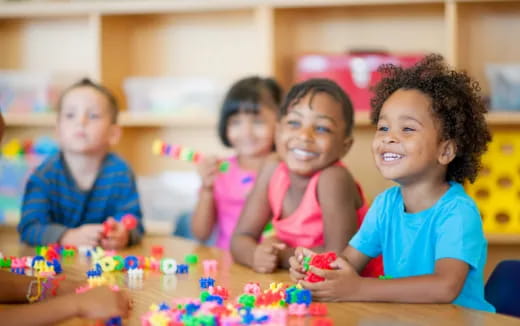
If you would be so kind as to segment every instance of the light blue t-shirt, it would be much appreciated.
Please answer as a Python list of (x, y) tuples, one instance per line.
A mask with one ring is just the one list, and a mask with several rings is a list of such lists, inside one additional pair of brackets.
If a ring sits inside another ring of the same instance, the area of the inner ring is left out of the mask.
[(459, 296), (452, 302), (464, 307), (491, 312), (495, 311), (494, 307), (484, 299), (484, 289), (483, 270), (487, 256), (487, 242), (484, 236), (479, 212), (474, 202), (465, 192), (462, 186), (458, 183), (452, 182), (447, 192), (431, 207), (425, 210), (414, 214), (406, 213), (400, 187), (394, 187), (387, 190), (377, 197), (368, 212), (358, 232), (350, 241), (350, 245), (371, 258), (382, 254), (385, 274), (395, 278), (416, 276), (434, 273), (436, 260), (444, 258), (454, 258), (465, 262), (471, 267)]

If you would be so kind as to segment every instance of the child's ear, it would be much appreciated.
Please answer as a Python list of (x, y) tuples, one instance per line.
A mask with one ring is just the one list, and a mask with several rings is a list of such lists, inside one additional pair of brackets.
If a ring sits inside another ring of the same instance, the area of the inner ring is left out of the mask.
[(343, 158), (348, 152), (352, 146), (354, 141), (353, 137), (351, 136), (347, 136), (344, 141), (343, 144), (342, 152), (340, 158)]
[(441, 149), (438, 160), (439, 160), (439, 163), (443, 165), (447, 165), (456, 157), (457, 147), (454, 141), (455, 140), (446, 140), (441, 143)]
[(115, 146), (119, 141), (121, 137), (122, 131), (121, 127), (120, 126), (116, 124), (112, 124), (110, 127), (109, 134), (109, 142), (110, 146)]

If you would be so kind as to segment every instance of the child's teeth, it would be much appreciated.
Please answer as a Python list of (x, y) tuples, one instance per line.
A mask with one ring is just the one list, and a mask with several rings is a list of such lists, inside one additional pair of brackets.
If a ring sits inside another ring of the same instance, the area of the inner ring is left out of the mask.
[(314, 153), (299, 149), (293, 149), (293, 152), (297, 155), (305, 157), (309, 157), (316, 156), (316, 154)]
[(383, 155), (383, 159), (386, 161), (390, 161), (397, 160), (402, 158), (402, 155), (394, 153), (384, 153)]

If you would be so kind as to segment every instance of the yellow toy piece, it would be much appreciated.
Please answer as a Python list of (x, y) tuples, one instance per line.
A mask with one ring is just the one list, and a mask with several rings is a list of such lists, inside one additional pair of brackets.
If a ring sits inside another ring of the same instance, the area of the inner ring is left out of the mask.
[(13, 139), (6, 143), (2, 148), (2, 156), (9, 158), (15, 158), (20, 156), (23, 152), (22, 144), (21, 143), (18, 139), (14, 138)]
[(474, 184), (467, 184), (466, 189), (469, 195), (475, 200), (483, 218), (483, 227), (485, 232), (490, 233), (520, 233), (520, 212), (518, 209), (518, 202), (520, 198), (520, 135), (511, 133), (495, 133), (493, 136), (493, 142), (489, 144), (488, 150), (482, 158), (482, 168), (478, 177)]
[(153, 142), (152, 149), (152, 153), (155, 155), (160, 155), (161, 153), (161, 149), (163, 145), (163, 142), (160, 140), (156, 140)]
[(115, 270), (117, 263), (114, 259), (113, 257), (104, 257), (99, 260), (99, 264), (100, 264), (103, 271), (104, 272), (111, 272)]

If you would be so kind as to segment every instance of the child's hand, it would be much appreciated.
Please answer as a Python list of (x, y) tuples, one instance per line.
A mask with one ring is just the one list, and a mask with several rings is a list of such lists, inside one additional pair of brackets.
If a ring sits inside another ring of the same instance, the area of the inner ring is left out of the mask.
[(60, 241), (61, 246), (62, 245), (87, 246), (92, 246), (94, 247), (99, 245), (99, 242), (102, 236), (103, 228), (102, 224), (85, 224), (79, 227), (70, 229), (65, 232), (62, 237)]
[(215, 178), (216, 178), (218, 171), (219, 163), (218, 159), (214, 156), (206, 156), (198, 163), (197, 168), (198, 172), (202, 180), (202, 188), (206, 189), (210, 189), (213, 187)]
[(77, 314), (78, 317), (89, 319), (108, 319), (114, 317), (120, 316), (123, 318), (127, 318), (131, 307), (131, 301), (128, 295), (122, 291), (114, 291), (105, 286), (97, 287), (86, 292), (79, 294), (74, 297)]
[(332, 270), (324, 270), (311, 266), (310, 271), (325, 278), (323, 282), (312, 283), (304, 281), (298, 281), (305, 288), (311, 290), (313, 298), (315, 298), (321, 301), (344, 301), (355, 298), (355, 297), (359, 290), (360, 282), (362, 278), (358, 275), (355, 269), (346, 261), (342, 258), (339, 258), (330, 265), (336, 269)]
[(257, 245), (254, 253), (253, 268), (256, 272), (265, 273), (271, 273), (277, 268), (279, 259), (279, 251), (286, 249), (286, 244), (281, 242), (275, 238), (266, 238), (261, 244)]
[(70, 294), (75, 292), (76, 289), (81, 286), (86, 282), (73, 281), (68, 279), (63, 279), (65, 280), (59, 281), (58, 286), (56, 290), (56, 295), (58, 296)]
[(101, 239), (101, 246), (105, 249), (113, 250), (117, 250), (125, 248), (128, 243), (129, 239), (129, 231), (125, 228), (123, 224), (116, 222), (113, 217), (109, 217), (106, 221), (113, 221), (114, 227), (109, 232), (106, 238)]
[(311, 257), (316, 254), (316, 253), (306, 248), (301, 247), (297, 247), (295, 251), (293, 256), (289, 259), (290, 268), (289, 270), (291, 279), (296, 282), (305, 278), (306, 276), (306, 272), (303, 267), (303, 257)]

